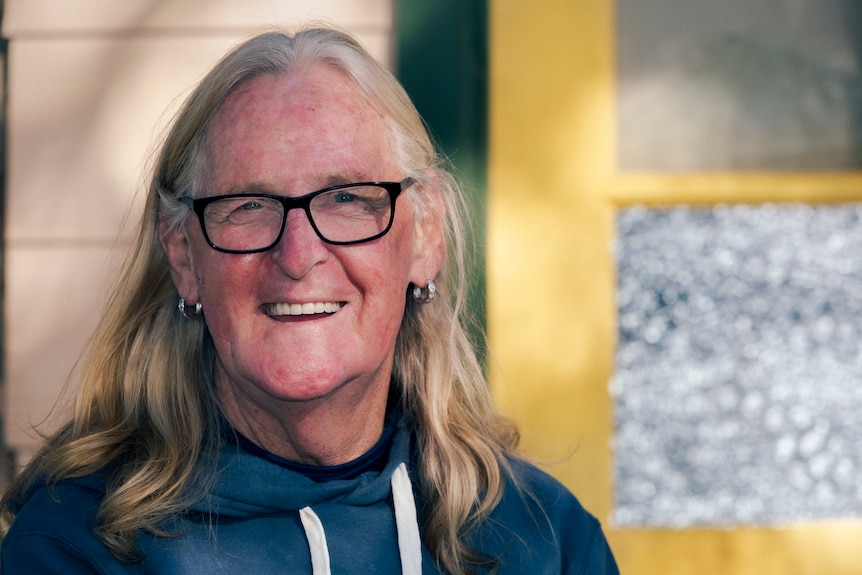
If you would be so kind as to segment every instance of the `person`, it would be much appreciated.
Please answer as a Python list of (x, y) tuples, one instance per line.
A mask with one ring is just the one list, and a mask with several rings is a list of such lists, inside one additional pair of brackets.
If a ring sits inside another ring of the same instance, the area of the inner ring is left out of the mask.
[(396, 79), (343, 31), (313, 27), (291, 35), (272, 31), (247, 40), (230, 52), (199, 84), (178, 114), (157, 157), (139, 232), (83, 364), (73, 413), (14, 482), (1, 503), (10, 526), (3, 539), (0, 568), (4, 574), (237, 573), (618, 573), (599, 522), (557, 481), (516, 455), (517, 431), (493, 406), (481, 368), (464, 327), (464, 269), (466, 226), (459, 186), (432, 144), (417, 111)]

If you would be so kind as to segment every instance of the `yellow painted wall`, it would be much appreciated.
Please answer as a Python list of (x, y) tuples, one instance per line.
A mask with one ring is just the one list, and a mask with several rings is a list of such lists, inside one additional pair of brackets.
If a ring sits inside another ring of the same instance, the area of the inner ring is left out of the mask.
[[(610, 400), (606, 392), (613, 351), (613, 275), (608, 250), (612, 229), (612, 211), (598, 184), (611, 169), (610, 158), (597, 155), (594, 150), (611, 148), (609, 81), (611, 56), (594, 37), (611, 24), (601, 2), (503, 0), (490, 2), (490, 107), (488, 233), (487, 260), (491, 379), (501, 402), (521, 423), (525, 452), (543, 462), (553, 462), (552, 472), (574, 487), (596, 515), (606, 516), (610, 510)], [(585, 18), (595, 23), (585, 34), (570, 27)]]
[(774, 529), (745, 528), (722, 530), (618, 530), (608, 522), (613, 503), (611, 436), (613, 407), (608, 392), (615, 343), (614, 272), (610, 248), (616, 207), (634, 203), (691, 203), (789, 201), (842, 201), (862, 199), (862, 176), (855, 174), (699, 174), (679, 177), (660, 174), (619, 175), (614, 168), (614, 17), (612, 0), (489, 0), (490, 106), (488, 233), (488, 325), (491, 348), (490, 375), (497, 398), (522, 427), (524, 451), (567, 484), (604, 524), (622, 572), (628, 575), (721, 574), (748, 575), (848, 575), (862, 572), (862, 521), (825, 522)]

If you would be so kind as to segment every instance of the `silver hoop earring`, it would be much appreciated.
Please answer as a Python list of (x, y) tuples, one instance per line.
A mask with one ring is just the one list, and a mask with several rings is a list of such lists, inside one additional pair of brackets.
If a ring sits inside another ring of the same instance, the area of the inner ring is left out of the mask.
[(196, 319), (200, 317), (202, 313), (202, 303), (199, 301), (194, 304), (192, 312), (190, 311), (186, 303), (185, 298), (180, 298), (178, 304), (178, 309), (181, 314), (187, 319), (192, 320)]
[(429, 279), (425, 288), (418, 286), (414, 286), (413, 293), (412, 292), (413, 298), (417, 303), (424, 304), (430, 303), (436, 297), (436, 286), (433, 280)]

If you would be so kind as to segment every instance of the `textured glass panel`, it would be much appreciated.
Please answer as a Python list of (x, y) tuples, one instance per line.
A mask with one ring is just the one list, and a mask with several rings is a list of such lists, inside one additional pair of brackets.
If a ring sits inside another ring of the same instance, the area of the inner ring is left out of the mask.
[(616, 521), (619, 525), (683, 527), (697, 525), (778, 524), (794, 521), (862, 515), (862, 351), (862, 206), (759, 205), (655, 210), (637, 207), (619, 211), (617, 237), (619, 338), (613, 387), (615, 426)]
[(857, 0), (617, 0), (618, 64), (619, 167), (623, 170), (848, 169), (862, 167), (862, 76), (859, 71), (862, 54), (862, 3)]

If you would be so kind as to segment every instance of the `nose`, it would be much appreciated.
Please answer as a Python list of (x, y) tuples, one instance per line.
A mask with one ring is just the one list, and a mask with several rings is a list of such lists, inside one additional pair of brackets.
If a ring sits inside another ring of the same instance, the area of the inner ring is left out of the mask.
[(286, 216), (285, 228), (281, 238), (272, 251), (273, 256), (282, 270), (292, 279), (301, 279), (316, 265), (325, 259), (328, 253), (327, 244), (321, 240), (313, 228), (305, 211), (299, 207), (289, 211)]

